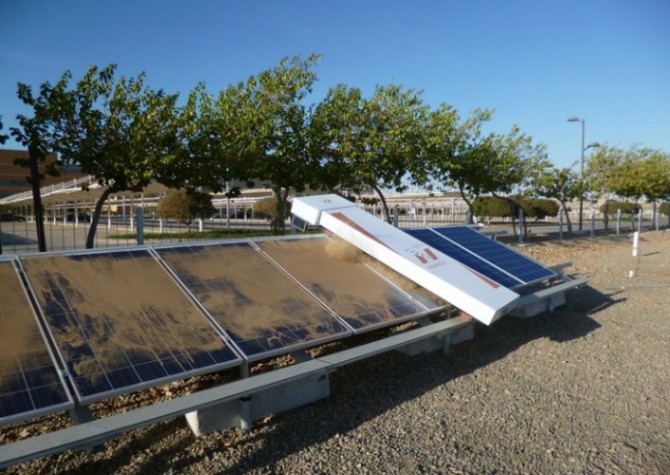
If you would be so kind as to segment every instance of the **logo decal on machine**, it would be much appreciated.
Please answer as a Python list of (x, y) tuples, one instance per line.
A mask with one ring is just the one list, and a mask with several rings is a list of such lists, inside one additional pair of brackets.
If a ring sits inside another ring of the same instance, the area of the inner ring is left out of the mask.
[(429, 248), (424, 248), (422, 249), (410, 249), (409, 251), (423, 264), (427, 264), (431, 261), (437, 261), (439, 256), (436, 256), (434, 252)]

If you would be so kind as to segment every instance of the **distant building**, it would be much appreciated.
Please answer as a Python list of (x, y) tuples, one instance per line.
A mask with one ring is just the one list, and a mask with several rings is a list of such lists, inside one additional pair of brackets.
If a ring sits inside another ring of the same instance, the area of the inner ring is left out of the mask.
[[(27, 179), (29, 176), (29, 169), (14, 164), (15, 159), (20, 158), (28, 158), (28, 151), (24, 150), (18, 150), (0, 149), (0, 198), (14, 194), (30, 190), (31, 186)], [(83, 176), (78, 170), (61, 169), (61, 175), (57, 177), (45, 176), (44, 180), (39, 184), (42, 186), (51, 185)], [(56, 162), (56, 154), (51, 153), (46, 156), (44, 161), (39, 164), (40, 170), (42, 173), (48, 164)]]

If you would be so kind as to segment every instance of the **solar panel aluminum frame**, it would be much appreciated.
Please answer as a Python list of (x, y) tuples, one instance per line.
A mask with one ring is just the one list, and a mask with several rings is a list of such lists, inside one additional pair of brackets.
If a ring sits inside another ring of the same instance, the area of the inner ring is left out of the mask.
[(28, 303), (32, 315), (46, 349), (56, 371), (57, 376), (66, 398), (64, 402), (39, 409), (28, 411), (5, 417), (0, 420), (0, 426), (66, 410), (72, 410), (75, 406), (75, 401), (72, 392), (66, 383), (64, 367), (56, 355), (57, 351), (54, 345), (43, 325), (36, 310), (37, 306), (33, 297), (26, 286), (27, 280), (23, 278), (22, 270), (19, 263), (16, 258), (0, 256), (0, 262), (11, 262), (14, 271), (22, 289), (23, 295)]
[[(353, 332), (353, 334), (358, 335), (383, 328), (387, 328), (396, 325), (416, 320), (422, 320), (442, 312), (446, 309), (442, 307), (433, 310), (429, 309), (423, 304), (397, 285), (371, 267), (366, 264), (363, 264), (382, 280), (403, 295), (412, 302), (426, 310), (419, 314), (414, 314), (392, 320), (364, 326), (359, 328), (354, 328), (332, 308), (313, 292), (309, 289), (296, 277), (283, 267), (264, 251), (259, 248), (259, 250), (281, 270), (289, 276), (311, 296), (335, 316)], [(299, 236), (303, 239), (328, 239), (330, 238), (323, 234), (320, 235), (311, 235)]]
[[(315, 298), (313, 294), (309, 291), (284, 269), (279, 266), (255, 245), (251, 241), (271, 239), (269, 236), (259, 238), (226, 240), (225, 244), (220, 241), (209, 242), (185, 243), (174, 245), (154, 246), (152, 249), (157, 259), (178, 283), (182, 289), (207, 317), (212, 324), (226, 337), (226, 341), (245, 361), (250, 363), (288, 354), (346, 338), (353, 334), (353, 329), (334, 312), (316, 298), (317, 302), (343, 326), (349, 330), (345, 333), (341, 333), (293, 345), (289, 348), (283, 347), (252, 355), (247, 355), (236, 343), (233, 338), (183, 282), (166, 261), (160, 256), (159, 251), (163, 249), (169, 249), (191, 247), (223, 246), (241, 244), (247, 244), (281, 272), (294, 282), (311, 297)], [(293, 236), (297, 239), (309, 238), (311, 236)], [(279, 239), (291, 240), (291, 236), (284, 236)]]
[[(29, 293), (37, 311), (38, 316), (41, 320), (50, 339), (54, 345), (54, 354), (59, 363), (62, 370), (66, 388), (70, 390), (79, 404), (86, 405), (106, 399), (111, 398), (189, 378), (241, 366), (244, 361), (232, 346), (230, 342), (219, 333), (217, 328), (212, 327), (212, 331), (230, 348), (235, 358), (228, 361), (197, 369), (174, 374), (115, 389), (104, 391), (87, 396), (80, 393), (75, 383), (76, 379), (69, 369), (66, 360), (60, 351), (55, 337), (40, 305), (35, 291), (29, 279), (25, 279)], [(64, 253), (60, 252), (34, 253), (26, 254), (19, 257), (19, 265), (24, 276), (25, 272), (21, 264), (21, 260), (28, 257), (75, 256), (106, 254), (121, 252), (129, 252), (146, 251), (151, 258), (156, 260), (148, 246), (135, 246), (131, 247), (105, 248), (81, 250)], [(182, 286), (178, 282), (174, 281), (176, 287), (182, 290)], [(203, 321), (210, 323), (209, 319), (203, 314)], [(192, 303), (191, 296), (184, 294), (188, 301)], [(157, 262), (158, 267), (164, 269), (160, 262)], [(171, 280), (172, 274), (165, 272)], [(200, 312), (200, 307), (196, 307)]]
[[(442, 238), (447, 240), (460, 247), (469, 253), (513, 278), (521, 282), (518, 286), (512, 287), (512, 289), (521, 289), (525, 287), (557, 277), (557, 275), (554, 271), (551, 276), (543, 277), (528, 281), (523, 280), (492, 262), (458, 243), (437, 231), (438, 228), (424, 228), (432, 231)], [(505, 245), (485, 236), (471, 226), (458, 226), (461, 227), (466, 227), (479, 234), (483, 237), (505, 247), (505, 249), (534, 264), (550, 271), (546, 266), (529, 256), (524, 254), (510, 246)]]

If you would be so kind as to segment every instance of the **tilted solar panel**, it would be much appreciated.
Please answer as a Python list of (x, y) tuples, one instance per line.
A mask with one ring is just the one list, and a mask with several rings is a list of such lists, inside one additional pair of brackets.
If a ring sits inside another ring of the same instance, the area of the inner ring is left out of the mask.
[(260, 359), (344, 337), (352, 333), (344, 323), (320, 304), (293, 280), (247, 242), (232, 244), (201, 245), (154, 249), (167, 266), (188, 289), (246, 357), (250, 359)]
[(436, 232), (475, 253), (483, 259), (488, 261), (516, 277), (525, 283), (529, 284), (556, 276), (556, 273), (536, 262), (530, 258), (516, 251), (505, 245), (490, 238), (467, 226), (456, 226), (435, 228)]
[(39, 327), (26, 293), (15, 270), (13, 263), (9, 261), (0, 261), (0, 336), (0, 424), (70, 408), (74, 405), (65, 388), (60, 374), (57, 370)]
[(499, 284), (512, 289), (524, 283), (520, 280), (485, 261), (462, 247), (444, 238), (431, 229), (417, 229), (407, 230), (407, 233), (416, 238), (469, 267)]
[(147, 250), (112, 251), (82, 254), (21, 257), (21, 263), (45, 321), (80, 401), (88, 402), (146, 387), (241, 364), (241, 360), (225, 342), (200, 310)]
[[(427, 312), (428, 308), (419, 303), (419, 299), (411, 298), (409, 294), (390, 282), (365, 264), (366, 257), (357, 248), (338, 238), (316, 238), (316, 239), (260, 241), (256, 244), (276, 262), (285, 269), (320, 300), (335, 312), (356, 331), (365, 331), (415, 318)], [(410, 285), (402, 276), (395, 273), (397, 280)], [(437, 302), (432, 302), (430, 310), (440, 307)], [(394, 272), (388, 268), (387, 272)]]
[(423, 241), (444, 253), (506, 287), (512, 289), (551, 278), (557, 276), (554, 272), (522, 254), (503, 244), (489, 238), (467, 226), (450, 226), (446, 227), (405, 230), (412, 236)]

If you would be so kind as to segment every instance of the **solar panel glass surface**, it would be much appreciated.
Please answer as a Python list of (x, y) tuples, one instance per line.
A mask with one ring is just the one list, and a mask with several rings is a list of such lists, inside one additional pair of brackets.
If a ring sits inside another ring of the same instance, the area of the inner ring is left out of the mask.
[(0, 261), (0, 338), (0, 423), (6, 423), (27, 417), (31, 417), (68, 408), (73, 406), (40, 331), (30, 303), (13, 265), (11, 261)]
[(157, 249), (157, 253), (243, 353), (250, 359), (258, 359), (344, 337), (352, 332), (347, 327), (285, 273), (278, 268), (249, 243), (202, 245)]
[(433, 228), (436, 232), (455, 243), (469, 250), (485, 260), (517, 278), (525, 284), (529, 284), (553, 277), (555, 273), (524, 255), (503, 244), (483, 235), (477, 231), (465, 226)]
[(224, 341), (205, 316), (147, 250), (135, 250), (71, 255), (22, 257), (21, 263), (80, 400), (86, 403), (109, 396), (240, 364), (241, 360)]
[(442, 236), (431, 229), (421, 229), (413, 229), (405, 231), (410, 235), (431, 246), (446, 255), (458, 261), (501, 285), (510, 288), (514, 288), (524, 283), (511, 275), (483, 260), (476, 255)]
[[(369, 330), (376, 327), (389, 325), (414, 318), (428, 310), (398, 287), (384, 279), (365, 264), (366, 257), (355, 247), (338, 238), (314, 238), (310, 239), (259, 241), (258, 246), (299, 281), (311, 292), (348, 323), (356, 331)], [(398, 280), (405, 278), (397, 275)]]

